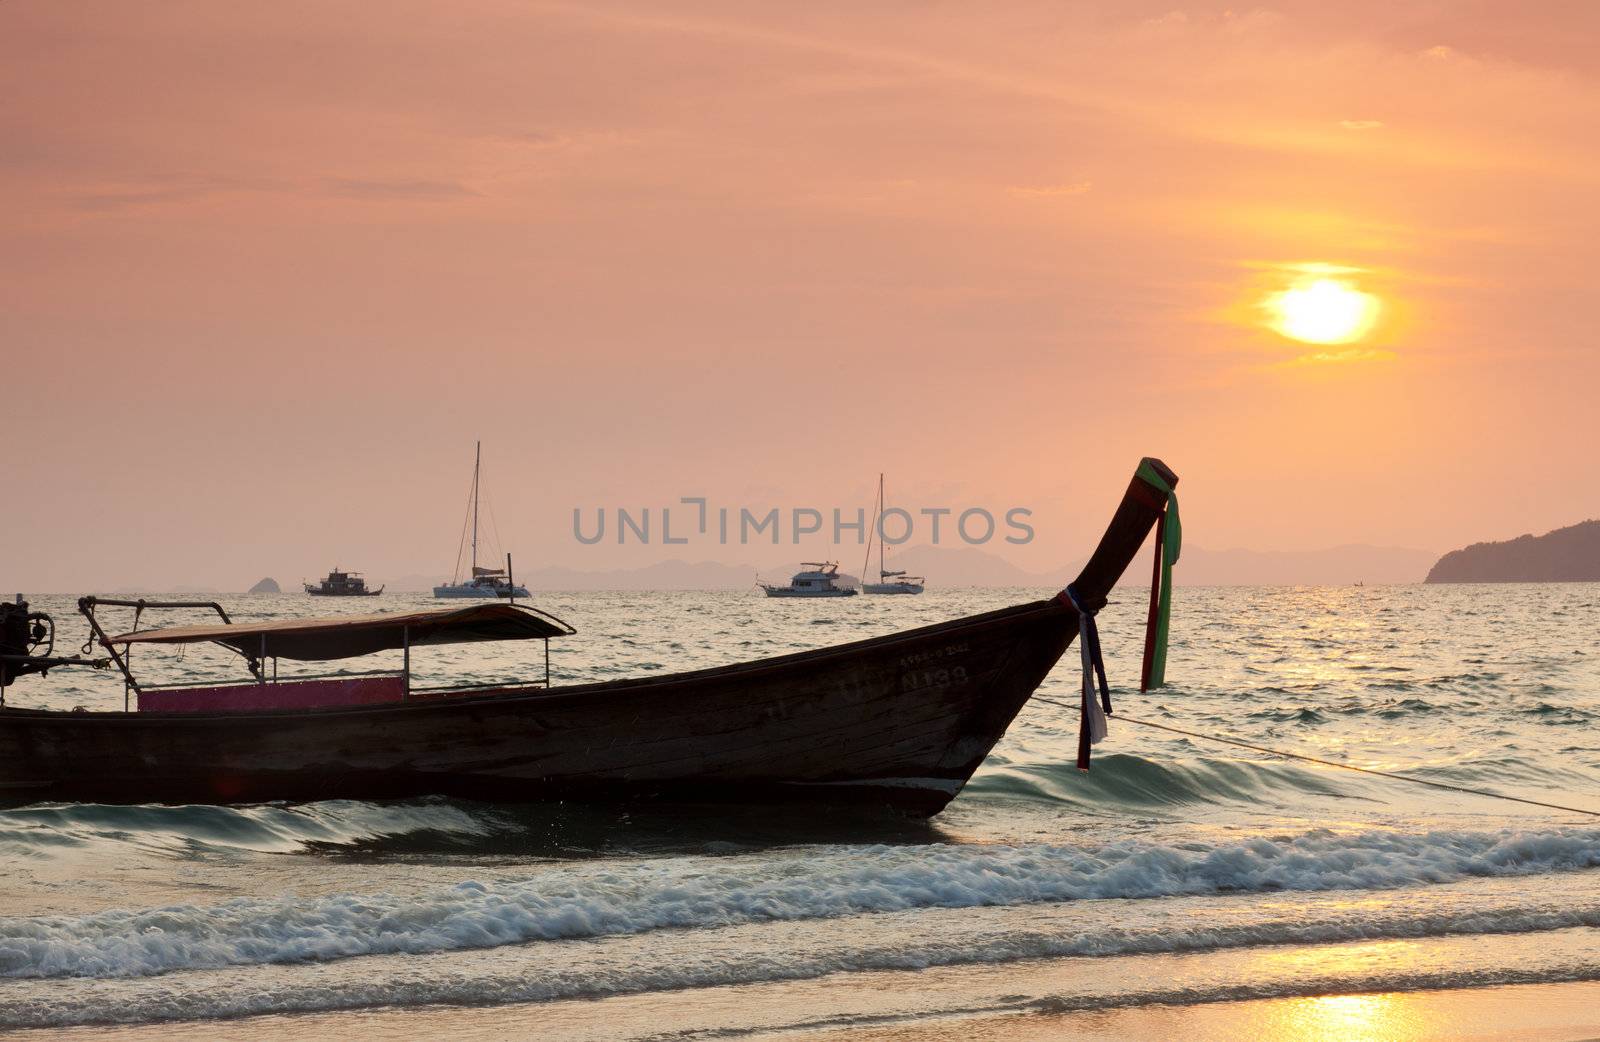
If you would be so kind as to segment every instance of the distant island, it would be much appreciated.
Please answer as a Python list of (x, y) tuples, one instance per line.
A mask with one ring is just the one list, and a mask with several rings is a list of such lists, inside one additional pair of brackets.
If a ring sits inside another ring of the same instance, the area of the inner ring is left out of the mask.
[(1447, 553), (1430, 569), (1425, 581), (1429, 583), (1460, 582), (1561, 582), (1600, 581), (1600, 520), (1589, 520), (1535, 537), (1529, 533), (1509, 541), (1480, 543)]
[(249, 589), (248, 593), (254, 594), (263, 593), (277, 594), (282, 592), (276, 581), (269, 577), (262, 579)]

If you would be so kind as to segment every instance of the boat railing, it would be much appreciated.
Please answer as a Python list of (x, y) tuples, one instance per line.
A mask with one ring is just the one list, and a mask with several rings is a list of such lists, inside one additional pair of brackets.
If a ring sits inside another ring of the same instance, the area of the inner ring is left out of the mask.
[(499, 680), (414, 686), (402, 671), (378, 670), (312, 675), (299, 674), (275, 678), (267, 682), (246, 681), (215, 684), (190, 682), (142, 686), (139, 695), (141, 712), (191, 712), (232, 710), (325, 708), (447, 698), (479, 692), (548, 689), (548, 682), (513, 680)]
[[(85, 648), (97, 643), (108, 651), (111, 659), (124, 677), (124, 711), (130, 710), (131, 694), (140, 691), (141, 686), (135, 679), (131, 670), (132, 648), (125, 645), (120, 653), (112, 644), (96, 613), (98, 607), (125, 607), (134, 609), (133, 631), (137, 631), (145, 610), (186, 609), (212, 609), (225, 625), (232, 625), (232, 620), (221, 604), (215, 601), (164, 601), (141, 598), (133, 600), (105, 598), (90, 595), (78, 598), (78, 609), (88, 622), (92, 635)], [(264, 674), (263, 664), (257, 657), (244, 654), (250, 671), (259, 678)]]
[[(345, 671), (315, 674), (295, 674), (279, 676), (275, 670), (266, 683), (273, 684), (291, 683), (301, 681), (356, 678), (380, 676), (395, 677), (405, 677), (404, 670), (380, 670)], [(178, 690), (189, 688), (219, 687), (216, 680), (196, 680), (158, 684), (140, 683), (140, 691)], [(257, 685), (261, 682), (254, 679), (234, 681), (239, 685)]]
[(443, 693), (472, 690), (500, 688), (549, 688), (549, 680), (535, 680), (517, 679), (512, 681), (498, 680), (464, 683), (450, 683), (441, 685), (419, 686), (414, 685), (408, 688), (410, 694), (429, 693)]

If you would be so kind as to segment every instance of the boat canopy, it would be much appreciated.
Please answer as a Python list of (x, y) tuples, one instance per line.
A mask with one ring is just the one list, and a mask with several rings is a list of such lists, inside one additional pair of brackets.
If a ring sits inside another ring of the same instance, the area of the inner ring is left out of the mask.
[(139, 630), (102, 639), (103, 645), (219, 643), (248, 655), (307, 661), (333, 660), (416, 646), (493, 641), (549, 638), (574, 634), (575, 630), (562, 621), (537, 610), (510, 604), (493, 603), (446, 610), (342, 616), (227, 625), (185, 626)]

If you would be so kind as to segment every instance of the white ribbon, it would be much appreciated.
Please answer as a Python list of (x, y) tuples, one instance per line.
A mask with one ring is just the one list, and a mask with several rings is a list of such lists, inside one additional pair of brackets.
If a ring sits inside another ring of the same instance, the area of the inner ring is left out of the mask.
[(1091, 632), (1093, 622), (1091, 614), (1084, 610), (1072, 586), (1067, 586), (1066, 593), (1079, 618), (1079, 634), (1078, 638), (1083, 672), (1082, 689), (1082, 714), (1088, 725), (1090, 746), (1097, 744), (1107, 736), (1107, 720), (1098, 696)]
[(1107, 735), (1107, 721), (1097, 693), (1089, 630), (1090, 616), (1079, 608), (1079, 641), (1083, 673), (1082, 688), (1083, 710), (1088, 720), (1090, 745), (1099, 744)]

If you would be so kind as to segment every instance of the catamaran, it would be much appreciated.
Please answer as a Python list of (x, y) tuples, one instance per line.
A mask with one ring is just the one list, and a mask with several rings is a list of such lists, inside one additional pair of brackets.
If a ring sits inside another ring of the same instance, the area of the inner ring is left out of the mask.
[[(502, 801), (633, 801), (848, 804), (934, 815), (958, 794), (1075, 639), (1083, 650), (1078, 766), (1088, 769), (1090, 745), (1104, 735), (1110, 707), (1094, 619), (1153, 527), (1156, 549), (1141, 690), (1163, 683), (1172, 573), (1181, 543), (1173, 473), (1156, 459), (1142, 460), (1099, 544), (1073, 583), (1054, 596), (951, 621), (816, 650), (680, 673), (552, 686), (547, 641), (575, 632), (558, 618), (508, 602), (418, 612), (271, 621), (233, 621), (219, 603), (79, 600), (79, 607), (109, 661), (55, 656), (53, 622), (24, 604), (0, 604), (0, 697), (14, 680), (54, 668), (115, 665), (125, 685), (121, 711), (25, 709), (0, 703), (0, 798), (11, 801), (226, 803), (447, 796)], [(440, 688), (415, 686), (410, 666), (416, 648), (508, 639), (546, 641), (543, 677)], [(243, 679), (159, 685), (140, 680), (128, 651), (138, 645), (141, 658), (193, 644), (214, 644), (238, 654), (249, 673)], [(327, 662), (382, 653), (401, 655), (399, 670), (278, 678), (278, 661)], [(221, 618), (210, 625), (139, 628), (142, 613), (171, 608), (213, 610)], [(134, 609), (133, 629), (111, 633), (98, 612), (109, 607)]]
[[(894, 571), (886, 570), (884, 559), (884, 541), (879, 527), (885, 506), (884, 489), (884, 475), (880, 473), (879, 491), (869, 534), (863, 569), (862, 591), (866, 594), (921, 594), (924, 590), (925, 578), (921, 576), (911, 577), (903, 570)], [(880, 551), (879, 582), (869, 583), (865, 581), (874, 538)]]
[(506, 568), (480, 566), (478, 562), (479, 544), (479, 501), (481, 466), (481, 440), (477, 444), (473, 476), (470, 514), (471, 534), (471, 557), (470, 572), (465, 580), (461, 580), (459, 570), (461, 554), (458, 548), (457, 569), (450, 583), (433, 587), (434, 598), (526, 598), (530, 596), (527, 588), (513, 584)]

